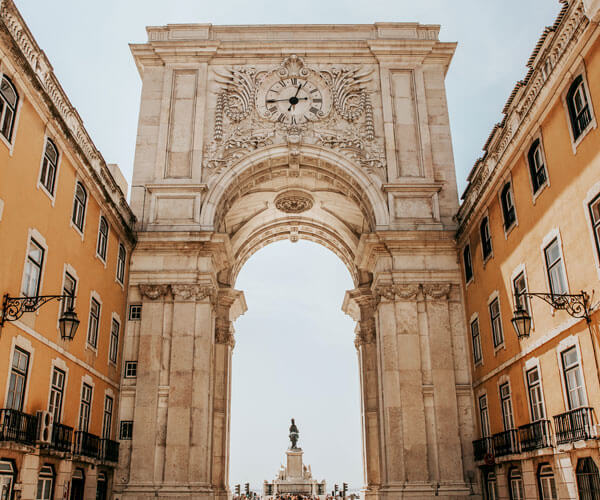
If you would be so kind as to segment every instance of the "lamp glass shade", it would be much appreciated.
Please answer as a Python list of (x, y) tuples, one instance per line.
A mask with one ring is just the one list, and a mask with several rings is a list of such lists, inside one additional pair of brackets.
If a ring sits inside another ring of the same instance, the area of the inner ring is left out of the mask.
[(62, 340), (72, 340), (79, 325), (80, 321), (77, 317), (76, 313), (71, 309), (66, 311), (65, 311), (59, 320), (59, 327)]
[(520, 307), (514, 311), (513, 317), (511, 321), (519, 339), (525, 338), (529, 337), (531, 328), (531, 316), (527, 313), (528, 312)]

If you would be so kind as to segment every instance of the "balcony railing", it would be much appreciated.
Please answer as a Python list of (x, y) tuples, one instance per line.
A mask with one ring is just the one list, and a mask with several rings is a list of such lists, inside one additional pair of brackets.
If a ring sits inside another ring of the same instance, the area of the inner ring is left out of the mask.
[(593, 437), (592, 426), (592, 408), (584, 407), (554, 416), (554, 424), (557, 444), (562, 444), (582, 440), (590, 439)]
[(523, 452), (539, 449), (547, 448), (552, 446), (550, 426), (550, 420), (540, 420), (535, 422), (519, 427), (519, 436), (521, 448)]
[(101, 440), (98, 436), (82, 431), (75, 431), (75, 437), (73, 449), (73, 454), (75, 455), (84, 456), (92, 458), (100, 458), (100, 444)]
[(56, 422), (53, 424), (52, 435), (52, 440), (50, 446), (52, 449), (63, 452), (70, 452), (71, 450), (73, 439), (73, 428)]
[(101, 459), (104, 461), (114, 462), (118, 462), (119, 452), (119, 443), (115, 441), (108, 439), (101, 439)]
[(493, 442), (494, 452), (496, 456), (503, 456), (518, 453), (520, 452), (518, 429), (511, 429), (503, 432), (493, 435)]
[(31, 445), (35, 444), (37, 428), (37, 416), (31, 415), (12, 409), (0, 409), (0, 441), (12, 441)]
[(486, 437), (475, 441), (473, 441), (474, 457), (476, 461), (484, 459), (486, 455), (493, 455), (494, 451), (493, 446), (493, 441), (491, 437)]

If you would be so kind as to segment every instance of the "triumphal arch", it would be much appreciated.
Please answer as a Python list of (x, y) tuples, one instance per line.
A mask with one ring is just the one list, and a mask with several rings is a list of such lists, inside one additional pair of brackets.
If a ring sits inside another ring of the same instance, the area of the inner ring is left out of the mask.
[(355, 288), (346, 292), (342, 308), (357, 321), (355, 341), (360, 367), (365, 494), (369, 500), (466, 498), (471, 493), (473, 412), (459, 268), (454, 238), (457, 194), (444, 81), (456, 44), (439, 42), (437, 26), (401, 23), (381, 23), (373, 25), (221, 26), (201, 24), (148, 27), (148, 42), (131, 46), (143, 82), (131, 200), (137, 219), (138, 243), (131, 262), (129, 302), (142, 305), (141, 321), (128, 321), (123, 359), (137, 360), (137, 378), (123, 380), (120, 420), (133, 422), (131, 441), (123, 441), (115, 489), (121, 499), (167, 498), (226, 499), (228, 495), (231, 354), (235, 344), (233, 322), (246, 309), (243, 292), (235, 289), (236, 276), (248, 257), (273, 241), (307, 239), (324, 245), (340, 257), (353, 277)]

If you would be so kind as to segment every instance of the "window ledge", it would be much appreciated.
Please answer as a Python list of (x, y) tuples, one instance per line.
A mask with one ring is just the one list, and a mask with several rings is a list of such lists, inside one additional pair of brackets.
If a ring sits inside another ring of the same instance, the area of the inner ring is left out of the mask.
[(533, 205), (535, 205), (539, 196), (549, 187), (548, 179), (543, 185), (539, 187), (537, 191), (532, 194), (532, 201)]
[(592, 129), (596, 129), (598, 127), (594, 116), (588, 125), (575, 140), (572, 141), (572, 147), (574, 156), (577, 154), (577, 150), (581, 142), (582, 142)]
[(95, 256), (103, 265), (106, 270), (107, 264), (106, 260), (102, 258), (96, 251)]
[(98, 354), (98, 350), (97, 347), (92, 346), (86, 339), (85, 348), (85, 349), (90, 351), (94, 353), (97, 357)]
[(504, 342), (495, 347), (494, 348), (494, 356), (497, 356), (498, 352), (502, 350), (506, 350), (505, 342)]
[(73, 223), (72, 219), (70, 219), (70, 225), (80, 236), (83, 243), (84, 240), (84, 233), (78, 226)]
[(8, 141), (3, 134), (0, 133), (0, 141), (6, 146), (9, 151), (9, 156), (12, 157), (13, 155), (14, 144)]
[(38, 180), (37, 186), (38, 190), (40, 190), (50, 199), (52, 207), (54, 207), (55, 203), (55, 196), (47, 190), (45, 186)]
[(507, 239), (510, 234), (514, 229), (514, 228), (518, 226), (518, 222), (515, 218), (515, 221), (511, 223), (512, 224), (508, 227), (505, 227), (503, 224), (504, 229), (505, 239)]

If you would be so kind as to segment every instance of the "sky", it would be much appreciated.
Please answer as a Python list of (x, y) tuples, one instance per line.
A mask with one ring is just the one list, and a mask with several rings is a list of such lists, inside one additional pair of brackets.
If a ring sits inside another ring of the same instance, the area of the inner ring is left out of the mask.
[[(492, 128), (502, 118), (501, 110), (516, 82), (526, 76), (525, 64), (544, 27), (553, 22), (560, 8), (558, 0), (367, 0), (359, 2), (344, 0), (305, 0), (301, 2), (230, 0), (102, 0), (14, 0), (32, 32), (49, 59), (63, 87), (82, 118), (89, 133), (108, 163), (118, 163), (130, 183), (131, 179), (141, 84), (127, 44), (146, 41), (145, 26), (172, 23), (263, 24), (414, 22), (442, 25), (440, 40), (459, 42), (446, 82), (459, 192), (464, 191), (466, 177)], [(296, 418), (300, 428), (300, 443), (316, 477), (332, 483), (345, 481), (359, 488), (362, 476), (357, 358), (353, 344), (354, 323), (340, 312), (344, 291), (353, 285), (340, 260), (328, 251), (309, 242), (279, 242), (259, 251), (243, 267), (235, 287), (245, 291), (249, 311), (237, 321), (233, 369), (231, 440), (231, 484), (250, 482), (256, 487), (265, 479), (272, 479), (284, 459), (290, 417)]]

